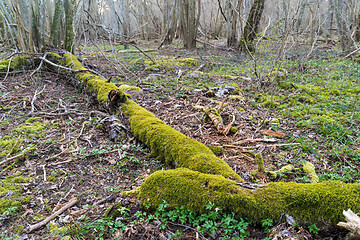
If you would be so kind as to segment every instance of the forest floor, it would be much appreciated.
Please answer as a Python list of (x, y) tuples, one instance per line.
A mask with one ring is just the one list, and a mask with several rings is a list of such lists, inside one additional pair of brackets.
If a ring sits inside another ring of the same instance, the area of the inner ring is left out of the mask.
[[(215, 41), (212, 46), (200, 47), (195, 51), (188, 51), (176, 46), (141, 53), (133, 47), (125, 50), (122, 46), (101, 45), (81, 48), (77, 54), (85, 66), (98, 72), (117, 85), (126, 84), (140, 87), (144, 91), (133, 97), (137, 103), (153, 113), (171, 127), (207, 145), (246, 181), (260, 183), (279, 181), (310, 182), (315, 180), (303, 168), (306, 162), (313, 163), (319, 181), (338, 180), (350, 183), (360, 182), (360, 130), (360, 69), (357, 59), (340, 52), (333, 43), (320, 42), (312, 49), (302, 42), (290, 43), (268, 41), (259, 44), (257, 53), (251, 57), (243, 53), (228, 50)], [(126, 117), (119, 115), (120, 127), (123, 131), (122, 137), (114, 141), (109, 133), (113, 117), (106, 112), (102, 112), (94, 98), (69, 84), (69, 76), (42, 71), (25, 71), (15, 74), (11, 73), (0, 80), (0, 239), (203, 239), (342, 239), (347, 233), (340, 229), (319, 229), (316, 225), (302, 226), (291, 224), (289, 219), (264, 219), (261, 226), (252, 224), (250, 219), (244, 219), (246, 223), (227, 236), (219, 223), (215, 228), (190, 226), (186, 222), (170, 221), (165, 225), (157, 218), (151, 220), (141, 208), (136, 198), (121, 197), (121, 191), (136, 189), (153, 171), (170, 168), (151, 156), (148, 148), (132, 136)], [(226, 135), (219, 132), (203, 111), (193, 106), (211, 107), (219, 111), (225, 126), (232, 126), (231, 131)], [(27, 227), (43, 220), (71, 201), (75, 196), (79, 202), (44, 226), (29, 233)], [(262, 153), (266, 170), (275, 171), (291, 164), (293, 168), (282, 172), (274, 178), (271, 174), (250, 175), (258, 168), (252, 153)], [(115, 219), (104, 218), (104, 212), (116, 202), (122, 202), (122, 216)], [(143, 50), (156, 49), (156, 42), (139, 42), (137, 46)]]

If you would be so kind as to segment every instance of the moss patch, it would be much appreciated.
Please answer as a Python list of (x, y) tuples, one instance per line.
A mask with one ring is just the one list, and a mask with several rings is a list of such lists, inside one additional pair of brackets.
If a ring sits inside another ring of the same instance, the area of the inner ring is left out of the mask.
[(20, 183), (25, 183), (31, 181), (32, 181), (32, 179), (21, 176), (21, 172), (19, 172), (15, 174), (10, 176), (5, 177), (5, 179), (0, 180), (0, 197), (1, 195), (0, 204), (0, 214), (3, 214), (8, 208), (13, 207), (18, 207), (17, 211), (19, 211), (21, 206), (21, 204), (25, 204), (31, 200), (31, 196), (21, 196), (22, 188), (19, 184)]

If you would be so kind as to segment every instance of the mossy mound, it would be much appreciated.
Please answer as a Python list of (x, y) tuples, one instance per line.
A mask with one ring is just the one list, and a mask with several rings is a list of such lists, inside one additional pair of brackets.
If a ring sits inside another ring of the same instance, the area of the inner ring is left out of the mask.
[(154, 173), (147, 178), (140, 188), (139, 198), (143, 204), (148, 204), (154, 209), (165, 200), (169, 205), (181, 206), (185, 206), (189, 209), (199, 212), (206, 212), (205, 206), (210, 201), (227, 212), (233, 212), (239, 217), (248, 217), (257, 222), (267, 218), (278, 220), (284, 212), (295, 218), (296, 221), (301, 224), (312, 224), (316, 223), (318, 226), (333, 225), (343, 219), (342, 210), (350, 208), (355, 211), (360, 211), (360, 184), (347, 184), (336, 181), (329, 181), (313, 184), (285, 183), (280, 182), (276, 183), (270, 183), (262, 188), (250, 189), (241, 187), (235, 182), (218, 175), (205, 174), (187, 169), (183, 168), (179, 168), (174, 170), (160, 171)]

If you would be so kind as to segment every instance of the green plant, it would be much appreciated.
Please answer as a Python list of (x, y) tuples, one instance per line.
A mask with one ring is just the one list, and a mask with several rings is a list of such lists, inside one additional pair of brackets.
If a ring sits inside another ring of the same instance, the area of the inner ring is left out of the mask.
[(273, 220), (269, 218), (262, 220), (261, 223), (262, 227), (266, 230), (263, 231), (266, 233), (270, 231), (270, 229), (273, 225)]
[[(241, 219), (236, 219), (234, 213), (226, 214), (222, 214), (222, 209), (217, 207), (211, 202), (206, 205), (206, 209), (208, 212), (199, 215), (192, 211), (187, 209), (183, 206), (170, 209), (169, 204), (164, 200), (158, 207), (154, 213), (148, 215), (144, 212), (139, 211), (134, 215), (141, 221), (148, 222), (155, 219), (161, 221), (160, 229), (165, 229), (165, 228), (169, 222), (177, 222), (183, 225), (187, 224), (195, 228), (197, 227), (199, 232), (206, 235), (220, 234), (223, 239), (230, 239), (231, 236), (235, 231), (239, 233), (239, 239), (243, 239), (248, 235), (247, 228), (249, 223), (240, 218)], [(173, 236), (178, 238), (180, 233), (179, 232)]]
[(317, 224), (313, 224), (309, 226), (309, 232), (311, 233), (318, 234), (319, 230), (319, 228), (315, 225)]
[(7, 210), (3, 212), (3, 215), (8, 216), (13, 214), (17, 212), (18, 211), (18, 207), (14, 206), (13, 207), (9, 207)]

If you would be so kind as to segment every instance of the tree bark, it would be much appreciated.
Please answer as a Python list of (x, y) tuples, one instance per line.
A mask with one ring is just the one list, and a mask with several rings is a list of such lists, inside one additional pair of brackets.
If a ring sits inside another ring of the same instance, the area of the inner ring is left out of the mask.
[(335, 14), (338, 31), (338, 33), (340, 37), (340, 46), (343, 51), (348, 50), (353, 44), (353, 42), (351, 38), (351, 34), (347, 25), (345, 17), (343, 11), (344, 0), (335, 0)]
[(246, 50), (247, 47), (252, 53), (255, 49), (253, 45), (253, 42), (256, 37), (257, 32), (260, 21), (264, 8), (264, 6), (265, 0), (255, 0), (251, 8), (245, 27), (244, 26), (243, 34), (239, 47), (242, 50)]
[[(236, 6), (233, 5), (235, 5), (233, 1), (231, 0), (226, 0), (225, 6), (226, 22), (227, 45), (227, 46), (236, 48), (238, 46), (237, 31), (237, 24), (240, 1), (236, 1)], [(218, 0), (219, 7), (220, 6), (220, 0)]]
[(298, 18), (296, 22), (296, 31), (299, 32), (301, 28), (301, 24), (303, 19), (303, 17), (307, 3), (307, 0), (306, 0), (301, 4), (300, 8)]
[(197, 26), (198, 28), (198, 17), (197, 10), (199, 13), (200, 4), (197, 4), (198, 0), (181, 0), (181, 4), (179, 5), (181, 14), (181, 24), (183, 39), (183, 43), (185, 48), (188, 49), (192, 49), (196, 48)]

